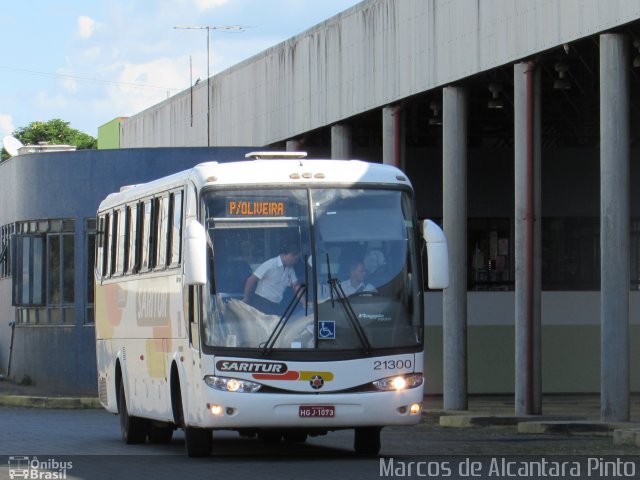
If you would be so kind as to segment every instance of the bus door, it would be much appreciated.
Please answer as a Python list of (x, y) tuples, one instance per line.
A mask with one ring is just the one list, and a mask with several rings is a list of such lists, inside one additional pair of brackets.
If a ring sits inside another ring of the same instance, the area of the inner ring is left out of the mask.
[[(180, 356), (184, 358), (183, 364), (184, 372), (186, 376), (183, 380), (183, 387), (187, 387), (196, 384), (192, 380), (200, 377), (201, 365), (201, 356), (200, 333), (202, 314), (202, 286), (192, 286), (186, 287), (187, 301), (186, 323), (187, 327), (188, 346), (185, 352)], [(193, 403), (197, 396), (190, 393), (188, 389), (182, 389), (182, 403), (189, 405), (187, 411), (194, 411), (195, 404)]]

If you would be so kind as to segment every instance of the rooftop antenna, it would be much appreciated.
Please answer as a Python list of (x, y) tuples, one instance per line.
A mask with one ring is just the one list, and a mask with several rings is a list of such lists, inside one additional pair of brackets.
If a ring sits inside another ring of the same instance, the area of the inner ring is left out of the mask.
[(16, 138), (12, 136), (5, 136), (3, 139), (3, 145), (4, 149), (8, 152), (11, 157), (19, 155), (19, 149), (24, 146), (22, 142)]
[(210, 34), (212, 30), (217, 31), (232, 32), (230, 31), (240, 32), (244, 32), (246, 28), (252, 28), (247, 26), (237, 25), (206, 25), (202, 26), (173, 26), (174, 29), (202, 30), (206, 30), (207, 38), (207, 114), (207, 146), (211, 146), (210, 131), (210, 111), (211, 107), (210, 102)]

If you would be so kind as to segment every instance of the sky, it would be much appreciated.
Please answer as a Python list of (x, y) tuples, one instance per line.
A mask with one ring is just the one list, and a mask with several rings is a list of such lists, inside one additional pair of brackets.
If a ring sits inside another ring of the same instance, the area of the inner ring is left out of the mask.
[(239, 29), (211, 30), (209, 70), (214, 75), (333, 16), (354, 5), (361, 0), (19, 0), (0, 0), (0, 138), (32, 122), (59, 118), (69, 122), (71, 127), (97, 137), (98, 127), (117, 117), (133, 115), (189, 87), (191, 78), (205, 80), (207, 69), (207, 30), (174, 29), (179, 26), (243, 27)]

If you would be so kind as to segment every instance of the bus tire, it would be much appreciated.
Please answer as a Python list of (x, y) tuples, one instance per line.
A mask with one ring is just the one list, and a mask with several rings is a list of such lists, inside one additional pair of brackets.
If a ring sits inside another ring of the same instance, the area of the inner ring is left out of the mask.
[(183, 427), (185, 440), (185, 449), (188, 457), (202, 457), (211, 455), (212, 445), (212, 430), (186, 426), (184, 410), (181, 393), (178, 387), (175, 393), (176, 407), (176, 411), (179, 415), (176, 424)]
[(119, 402), (118, 402), (121, 433), (123, 441), (127, 444), (140, 444), (145, 442), (146, 440), (148, 428), (148, 422), (142, 418), (129, 415), (123, 381), (121, 381), (119, 387)]
[(354, 449), (357, 454), (371, 456), (376, 455), (379, 453), (381, 446), (380, 435), (381, 431), (381, 427), (362, 427), (358, 428), (355, 428), (354, 443)]
[(184, 430), (186, 454), (190, 457), (202, 457), (211, 455), (212, 445), (212, 430), (192, 427), (185, 427)]

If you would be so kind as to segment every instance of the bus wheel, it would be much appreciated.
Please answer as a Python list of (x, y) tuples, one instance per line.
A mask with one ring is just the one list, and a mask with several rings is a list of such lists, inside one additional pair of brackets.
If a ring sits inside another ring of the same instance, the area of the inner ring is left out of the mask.
[(118, 401), (121, 433), (123, 441), (127, 444), (140, 444), (145, 442), (147, 436), (148, 424), (145, 419), (129, 415), (127, 405), (123, 382), (121, 380), (119, 390), (119, 403)]
[(376, 455), (379, 453), (381, 446), (380, 437), (381, 427), (362, 427), (355, 429), (354, 444), (354, 450), (361, 455)]
[(176, 397), (177, 405), (177, 413), (179, 413), (178, 424), (182, 426), (184, 431), (186, 453), (190, 457), (202, 457), (211, 455), (212, 445), (212, 430), (186, 426), (185, 417), (181, 394), (178, 389)]
[(166, 444), (171, 442), (174, 430), (172, 426), (157, 426), (152, 424), (149, 429), (149, 442), (156, 444)]
[(185, 437), (185, 442), (186, 452), (189, 457), (199, 457), (208, 456), (211, 454), (212, 446), (212, 432), (210, 429), (206, 429), (191, 427), (184, 427)]

